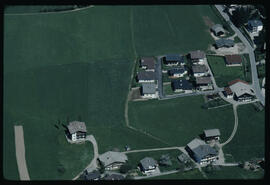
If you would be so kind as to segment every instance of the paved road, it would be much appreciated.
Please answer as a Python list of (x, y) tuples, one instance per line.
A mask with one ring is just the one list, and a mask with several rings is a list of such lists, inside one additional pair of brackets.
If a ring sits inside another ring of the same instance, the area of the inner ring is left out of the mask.
[(159, 98), (162, 99), (164, 98), (163, 92), (163, 88), (162, 75), (162, 57), (164, 56), (160, 56), (156, 57), (158, 58), (156, 65), (156, 77), (158, 84), (158, 90)]
[(160, 172), (160, 173), (147, 176), (139, 176), (133, 178), (136, 180), (138, 180), (150, 178), (154, 177), (159, 176), (167, 175), (179, 172), (179, 170), (170, 170), (172, 171)]
[(20, 126), (14, 126), (15, 138), (15, 143), (16, 155), (17, 163), (20, 179), (21, 180), (30, 180), (30, 179), (26, 163), (25, 154), (25, 148), (24, 139), (23, 128), (20, 124)]
[(261, 91), (259, 84), (258, 76), (256, 67), (256, 63), (254, 53), (254, 49), (250, 44), (249, 42), (245, 37), (239, 30), (238, 28), (234, 26), (229, 17), (227, 14), (228, 13), (223, 12), (224, 7), (222, 6), (224, 5), (215, 5), (215, 6), (220, 13), (229, 24), (238, 36), (239, 38), (244, 44), (248, 50), (249, 58), (250, 56), (250, 61), (252, 77), (252, 86), (255, 92), (256, 96), (263, 105), (265, 105), (265, 99), (262, 94)]
[(154, 151), (167, 150), (171, 150), (176, 149), (180, 150), (180, 148), (185, 148), (183, 147), (166, 147), (162, 148), (159, 148), (145, 149), (132, 150), (123, 152), (121, 152), (126, 154), (129, 153), (134, 153), (141, 152)]

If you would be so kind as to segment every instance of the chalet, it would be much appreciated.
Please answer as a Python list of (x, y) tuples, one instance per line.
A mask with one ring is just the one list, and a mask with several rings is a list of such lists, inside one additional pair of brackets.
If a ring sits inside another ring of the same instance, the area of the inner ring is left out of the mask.
[(202, 76), (204, 77), (196, 77), (196, 84), (198, 89), (201, 90), (206, 90), (213, 89), (211, 78), (212, 77), (206, 76)]
[(139, 166), (142, 172), (146, 174), (150, 173), (155, 171), (158, 166), (158, 165), (157, 161), (150, 157), (146, 157), (141, 160), (140, 161)]
[(155, 72), (151, 71), (139, 71), (137, 75), (137, 81), (140, 83), (146, 83), (144, 82), (148, 83), (151, 82), (155, 82)]
[(185, 58), (181, 55), (177, 54), (169, 54), (167, 55), (163, 58), (163, 60), (164, 64), (170, 66), (176, 65), (180, 65), (183, 66), (185, 64), (184, 59)]
[(140, 63), (140, 67), (146, 70), (147, 71), (155, 71), (155, 58), (153, 57), (143, 57), (142, 59), (141, 57)]
[(194, 77), (199, 77), (208, 75), (208, 68), (204, 65), (193, 65), (192, 68), (193, 73)]
[(213, 26), (212, 25), (211, 30), (214, 34), (214, 35), (219, 36), (223, 35), (225, 32), (225, 31), (222, 25), (218, 24), (217, 24)]
[(215, 41), (215, 45), (216, 49), (218, 49), (223, 47), (230, 48), (228, 47), (233, 47), (234, 45), (234, 41), (230, 39), (226, 39), (223, 38), (219, 39)]
[(251, 101), (255, 98), (255, 94), (253, 89), (251, 87), (247, 82), (243, 82), (242, 80), (236, 80), (233, 82), (229, 82), (230, 86), (231, 91), (232, 89), (233, 95), (233, 99), (240, 102), (246, 102)]
[(226, 66), (241, 66), (242, 64), (242, 57), (239, 55), (236, 54), (232, 55), (225, 55), (225, 58)]
[(204, 64), (204, 60), (206, 57), (205, 53), (203, 51), (197, 50), (195, 51), (191, 51), (189, 54), (191, 60), (193, 64), (202, 64), (200, 65)]
[(183, 77), (186, 73), (187, 75), (187, 71), (185, 67), (180, 67), (182, 68), (175, 68), (168, 70), (168, 75), (171, 77), (177, 77), (175, 78), (179, 77)]
[(203, 164), (207, 164), (211, 162), (216, 160), (218, 155), (217, 151), (208, 145), (203, 141), (199, 139), (195, 138), (190, 143), (189, 142), (185, 148), (186, 150), (189, 154), (191, 158), (192, 158), (198, 163), (202, 165)]
[(67, 127), (68, 129), (68, 135), (67, 133), (68, 138), (72, 140), (73, 141), (84, 140), (86, 137), (87, 129), (86, 131), (86, 126), (84, 122), (74, 121), (72, 121), (72, 123), (71, 121)]
[(142, 84), (141, 93), (143, 98), (157, 98), (156, 85), (155, 83), (144, 83)]
[(233, 98), (233, 93), (231, 89), (229, 88), (231, 87), (224, 87), (224, 91), (222, 92), (226, 98)]
[(263, 25), (261, 21), (256, 19), (253, 19), (248, 21), (248, 25), (247, 27), (249, 32), (252, 33), (257, 33), (263, 29)]
[(119, 174), (106, 174), (103, 179), (104, 180), (124, 180), (125, 178), (123, 175)]
[(96, 171), (90, 172), (89, 173), (86, 169), (85, 171), (84, 173), (83, 177), (84, 175), (84, 180), (98, 180), (102, 177), (101, 176), (100, 172), (95, 170)]
[(188, 81), (184, 79), (180, 79), (182, 80), (176, 80), (172, 81), (171, 85), (174, 92), (180, 92), (189, 93), (193, 91), (193, 85)]
[(220, 133), (219, 129), (207, 129), (209, 130), (204, 130), (203, 135), (203, 137), (206, 142), (214, 140), (217, 141), (219, 141), (220, 137)]
[(105, 170), (111, 170), (118, 169), (128, 160), (127, 156), (123, 153), (119, 152), (107, 151), (109, 152), (104, 153), (100, 155), (99, 155), (98, 159), (99, 163), (105, 167)]

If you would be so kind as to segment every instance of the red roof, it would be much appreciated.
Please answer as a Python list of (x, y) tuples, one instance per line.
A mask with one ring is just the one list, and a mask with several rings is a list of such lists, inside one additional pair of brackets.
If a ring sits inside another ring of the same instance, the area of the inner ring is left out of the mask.
[(242, 63), (242, 59), (240, 55), (225, 55), (226, 63), (230, 65), (231, 64), (241, 64)]
[(229, 87), (230, 86), (238, 82), (241, 82), (245, 84), (249, 85), (248, 82), (244, 81), (240, 79), (236, 79), (234, 80), (233, 80), (229, 82), (228, 83)]

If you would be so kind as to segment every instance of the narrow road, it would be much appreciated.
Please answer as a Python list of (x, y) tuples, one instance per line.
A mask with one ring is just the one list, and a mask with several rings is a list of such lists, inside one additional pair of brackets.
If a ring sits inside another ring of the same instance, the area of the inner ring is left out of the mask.
[(235, 32), (239, 38), (244, 44), (246, 47), (247, 48), (250, 60), (251, 69), (252, 79), (252, 86), (255, 92), (256, 96), (260, 102), (264, 105), (265, 105), (265, 99), (262, 94), (261, 91), (259, 84), (258, 75), (257, 73), (256, 62), (254, 54), (254, 49), (250, 44), (249, 42), (245, 37), (240, 31), (237, 27), (234, 26), (229, 17), (227, 14), (228, 13), (223, 12), (224, 8), (223, 5), (215, 5), (215, 6), (219, 12), (228, 23)]
[(20, 126), (14, 126), (15, 143), (16, 155), (17, 163), (20, 179), (21, 180), (25, 181), (26, 180), (30, 180), (30, 179), (26, 162), (25, 155), (25, 150), (24, 137), (23, 128), (20, 124)]
[(71, 180), (75, 180), (80, 177), (80, 176), (85, 170), (92, 171), (96, 169), (97, 167), (97, 159), (99, 155), (98, 150), (98, 146), (96, 141), (93, 135), (87, 135), (86, 140), (87, 141), (91, 142), (93, 146), (94, 150), (94, 157), (88, 166), (75, 177)]
[(164, 97), (163, 93), (163, 89), (162, 74), (162, 57), (164, 56), (158, 56), (157, 59), (158, 57), (156, 65), (156, 77), (158, 84), (158, 89), (159, 99), (163, 99)]
[(156, 151), (167, 150), (171, 150), (175, 149), (179, 150), (180, 147), (165, 147), (163, 148), (159, 148), (145, 149), (132, 150), (123, 152), (121, 152), (125, 154), (132, 153), (143, 152)]
[(179, 170), (170, 170), (172, 171), (160, 172), (160, 173), (147, 176), (140, 176), (134, 177), (134, 180), (138, 180), (150, 178), (160, 176), (167, 175), (179, 172)]

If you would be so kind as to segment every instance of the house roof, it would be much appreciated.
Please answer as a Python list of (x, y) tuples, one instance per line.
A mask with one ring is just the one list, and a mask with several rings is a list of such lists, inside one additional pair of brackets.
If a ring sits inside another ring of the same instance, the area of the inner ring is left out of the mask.
[(196, 157), (196, 158), (200, 160), (206, 156), (211, 155), (217, 155), (217, 151), (208, 145), (204, 144), (206, 145), (200, 145), (197, 147), (193, 149), (192, 150)]
[(201, 59), (206, 57), (205, 53), (203, 51), (197, 50), (196, 51), (192, 51), (189, 53), (192, 60), (193, 59)]
[(193, 65), (192, 68), (193, 73), (204, 73), (208, 71), (207, 67), (204, 65)]
[(178, 54), (168, 54), (166, 55), (165, 56), (165, 60), (168, 61), (173, 61), (184, 62), (184, 57), (182, 55)]
[(203, 140), (196, 138), (194, 138), (191, 142), (186, 145), (192, 150), (196, 148), (201, 145), (205, 145), (206, 144)]
[(215, 32), (215, 33), (222, 32), (224, 33), (225, 31), (222, 25), (218, 24), (217, 24), (213, 26), (212, 25), (211, 30)]
[(138, 79), (141, 80), (155, 80), (155, 72), (151, 71), (139, 71), (137, 75)]
[(152, 83), (143, 83), (142, 86), (142, 93), (145, 94), (155, 94), (156, 90), (156, 84)]
[(144, 57), (139, 61), (141, 61), (141, 65), (144, 66), (146, 66), (148, 70), (149, 69), (155, 69), (155, 58), (153, 57)]
[(150, 166), (156, 166), (157, 165), (157, 161), (154, 159), (150, 157), (146, 157), (141, 160), (140, 161), (141, 166), (142, 164), (143, 169), (147, 169), (145, 170), (149, 169)]
[(197, 85), (204, 84), (210, 84), (211, 82), (211, 77), (205, 76), (207, 77), (196, 77), (196, 83)]
[(230, 89), (234, 92), (237, 97), (241, 96), (245, 94), (253, 95), (254, 96), (255, 94), (253, 90), (250, 85), (247, 84), (242, 82), (238, 82), (234, 83), (234, 84), (230, 86)]
[(102, 179), (107, 180), (123, 180), (125, 177), (123, 175), (117, 174), (109, 174), (111, 175), (108, 174)]
[(262, 20), (255, 19), (251, 19), (253, 20), (248, 20), (248, 25), (253, 26), (251, 27), (256, 27), (261, 26), (264, 24), (260, 21)]
[(229, 64), (241, 64), (242, 63), (242, 59), (240, 55), (235, 55), (237, 54), (233, 55), (225, 55), (226, 63)]
[(217, 40), (216, 39), (215, 43), (218, 48), (226, 46), (226, 47), (230, 47), (234, 46), (234, 41), (230, 39), (226, 39), (222, 38)]
[(229, 88), (231, 87), (224, 87), (224, 91), (225, 91), (227, 95), (232, 95), (233, 93), (231, 89)]
[(71, 122), (70, 122), (68, 126), (67, 126), (70, 133), (71, 134), (78, 132), (87, 132), (86, 126), (84, 122), (77, 121), (73, 121)]
[(92, 180), (100, 177), (101, 176), (99, 171), (96, 170), (96, 171), (91, 172), (86, 174), (85, 177), (86, 180)]
[(249, 85), (248, 82), (244, 81), (240, 79), (236, 79), (234, 80), (233, 80), (229, 82), (228, 83), (229, 86), (234, 84), (238, 82), (241, 82), (245, 84)]
[(207, 129), (209, 130), (204, 130), (204, 133), (205, 137), (220, 136), (220, 132), (219, 129)]
[(182, 74), (187, 70), (183, 67), (179, 68), (175, 68), (168, 70), (168, 74), (171, 75), (178, 74)]
[(193, 88), (192, 84), (188, 81), (184, 79), (180, 79), (182, 80), (176, 80), (172, 81), (172, 85), (173, 89), (179, 89), (188, 90), (192, 90)]
[(104, 153), (98, 156), (99, 160), (103, 163), (105, 167), (112, 164), (116, 162), (123, 163), (125, 163), (128, 159), (126, 155), (120, 152), (109, 151)]

